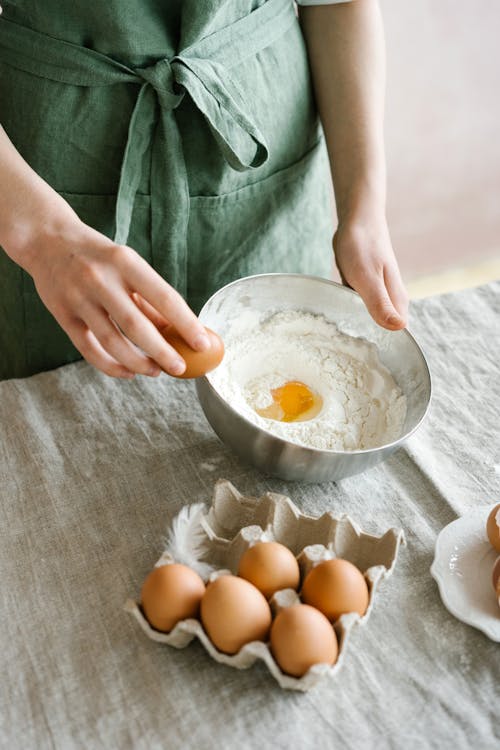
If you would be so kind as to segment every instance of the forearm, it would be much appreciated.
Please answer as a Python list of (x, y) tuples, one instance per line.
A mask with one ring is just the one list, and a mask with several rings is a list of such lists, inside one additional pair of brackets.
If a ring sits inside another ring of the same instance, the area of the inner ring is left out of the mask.
[(26, 162), (16, 149), (0, 125), (0, 244), (13, 259), (24, 267), (29, 264), (28, 249), (32, 244), (33, 236), (56, 231), (57, 224), (68, 220), (79, 221), (69, 206)]
[(383, 123), (385, 77), (385, 49), (382, 23), (377, 0), (355, 0), (349, 3), (331, 5), (300, 7), (300, 19), (308, 50), (317, 103), (329, 154), (339, 220), (344, 221), (359, 212), (374, 211), (385, 212), (386, 186)]

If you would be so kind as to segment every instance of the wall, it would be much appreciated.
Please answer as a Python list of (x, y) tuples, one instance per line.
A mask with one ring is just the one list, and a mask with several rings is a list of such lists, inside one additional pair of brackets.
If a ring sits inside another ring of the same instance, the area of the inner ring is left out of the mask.
[(386, 31), (388, 64), (388, 80), (386, 114), (386, 132), (389, 194), (388, 213), (394, 244), (405, 279), (455, 266), (468, 265), (500, 253), (500, 3), (493, 0), (381, 0)]

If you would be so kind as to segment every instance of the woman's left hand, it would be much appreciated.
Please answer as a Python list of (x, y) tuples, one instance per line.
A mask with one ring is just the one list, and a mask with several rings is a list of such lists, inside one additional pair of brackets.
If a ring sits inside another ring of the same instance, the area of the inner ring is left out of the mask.
[(333, 245), (336, 261), (343, 283), (357, 291), (363, 299), (369, 312), (378, 324), (390, 330), (398, 330), (407, 326), (408, 310), (408, 295), (403, 283), (393, 249), (385, 217), (365, 219), (351, 218), (340, 223), (334, 236)]

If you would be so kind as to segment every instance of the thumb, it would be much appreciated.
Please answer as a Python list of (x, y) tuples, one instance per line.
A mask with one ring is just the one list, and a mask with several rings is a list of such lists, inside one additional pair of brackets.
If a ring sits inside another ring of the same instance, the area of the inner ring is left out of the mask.
[(375, 275), (371, 277), (366, 276), (354, 287), (362, 298), (369, 312), (376, 323), (385, 328), (391, 330), (398, 330), (405, 327), (405, 320), (397, 310), (392, 302), (387, 290), (382, 276)]

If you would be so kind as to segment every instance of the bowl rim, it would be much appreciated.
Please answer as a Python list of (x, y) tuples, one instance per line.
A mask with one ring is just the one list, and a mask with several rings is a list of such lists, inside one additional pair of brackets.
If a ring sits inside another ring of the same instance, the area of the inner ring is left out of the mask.
[[(205, 381), (210, 388), (225, 405), (238, 417), (255, 430), (260, 431), (284, 445), (316, 455), (326, 454), (330, 455), (347, 456), (364, 455), (397, 447), (413, 435), (428, 415), (433, 397), (433, 388), (432, 377), (424, 351), (408, 328), (395, 331), (405, 335), (411, 340), (421, 358), (429, 386), (429, 398), (423, 414), (414, 426), (410, 430), (391, 442), (370, 448), (351, 450), (340, 450), (316, 448), (288, 440), (266, 430), (248, 419), (227, 402), (209, 380), (210, 373), (199, 378), (200, 381)], [(199, 313), (200, 320), (206, 306), (230, 287), (255, 279), (274, 277), (292, 277), (306, 279), (336, 287), (343, 292), (353, 295), (361, 299), (359, 293), (347, 286), (326, 278), (308, 274), (275, 272), (245, 276), (230, 282), (219, 289), (205, 302)]]

